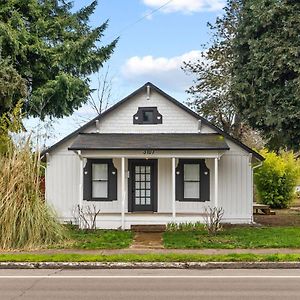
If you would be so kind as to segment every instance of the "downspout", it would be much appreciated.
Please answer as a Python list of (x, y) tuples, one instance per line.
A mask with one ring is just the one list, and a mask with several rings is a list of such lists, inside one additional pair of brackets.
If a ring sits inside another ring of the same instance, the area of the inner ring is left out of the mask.
[[(263, 162), (261, 160), (257, 165), (253, 166), (251, 166), (251, 203), (250, 201), (251, 205), (251, 209), (252, 213), (251, 214), (251, 223), (253, 223), (253, 204), (254, 196), (253, 192), (254, 186), (254, 179), (253, 181), (254, 175), (254, 170), (262, 166)], [(250, 159), (251, 160), (252, 158), (252, 154)]]
[[(78, 200), (78, 204), (80, 208), (82, 207), (83, 197), (83, 158), (81, 152), (81, 150), (76, 150), (78, 151), (73, 151), (76, 153), (80, 160), (79, 180), (79, 184), (78, 189), (79, 187)], [(81, 227), (80, 225), (79, 223), (79, 227)]]

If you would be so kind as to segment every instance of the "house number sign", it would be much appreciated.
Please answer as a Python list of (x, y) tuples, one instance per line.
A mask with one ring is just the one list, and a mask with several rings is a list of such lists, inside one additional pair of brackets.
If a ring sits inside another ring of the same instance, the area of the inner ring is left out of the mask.
[(154, 150), (146, 149), (148, 150), (144, 150), (143, 153), (143, 154), (152, 155), (155, 153), (155, 150)]

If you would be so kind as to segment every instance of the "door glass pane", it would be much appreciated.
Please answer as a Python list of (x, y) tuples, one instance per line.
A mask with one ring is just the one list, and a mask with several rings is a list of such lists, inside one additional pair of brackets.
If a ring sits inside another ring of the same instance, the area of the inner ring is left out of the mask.
[(108, 165), (106, 164), (92, 164), (92, 179), (95, 180), (107, 180), (108, 178)]
[(95, 198), (107, 198), (107, 185), (108, 187), (107, 181), (103, 182), (104, 181), (94, 181), (92, 184), (92, 197)]
[(135, 177), (135, 191), (134, 195), (135, 199), (135, 205), (151, 205), (151, 166), (135, 166), (134, 171), (135, 169), (134, 179)]
[(187, 181), (199, 181), (200, 177), (200, 168), (199, 164), (184, 164), (184, 180)]
[(199, 197), (199, 182), (184, 182), (184, 198), (189, 198), (193, 199), (194, 198), (198, 199)]

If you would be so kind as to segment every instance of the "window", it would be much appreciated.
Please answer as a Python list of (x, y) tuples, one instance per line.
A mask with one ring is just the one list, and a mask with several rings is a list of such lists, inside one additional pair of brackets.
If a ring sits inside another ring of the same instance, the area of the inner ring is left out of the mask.
[(207, 167), (204, 159), (180, 159), (176, 168), (176, 201), (201, 202), (210, 201), (210, 172)]
[(162, 115), (158, 112), (157, 107), (139, 107), (137, 112), (133, 117), (133, 124), (147, 125), (148, 124), (162, 124)]
[(153, 111), (143, 111), (142, 116), (143, 123), (149, 123), (151, 122), (152, 124), (153, 120)]
[(93, 163), (92, 166), (92, 198), (107, 198), (108, 194), (108, 164), (101, 164)]
[(199, 199), (200, 197), (200, 165), (198, 164), (184, 164), (184, 198), (187, 199)]
[(112, 159), (88, 159), (86, 164), (83, 170), (83, 200), (92, 201), (110, 201), (117, 200), (117, 170), (114, 166)]

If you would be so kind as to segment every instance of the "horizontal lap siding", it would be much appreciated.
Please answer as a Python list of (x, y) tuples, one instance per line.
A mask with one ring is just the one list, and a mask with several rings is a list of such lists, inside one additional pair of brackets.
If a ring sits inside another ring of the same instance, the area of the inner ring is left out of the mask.
[[(102, 119), (100, 119), (100, 132), (105, 133), (179, 133), (198, 133), (198, 120), (157, 93), (153, 92), (149, 100), (146, 100), (146, 94), (139, 94), (126, 103), (125, 103), (109, 114)], [(137, 113), (138, 107), (149, 107), (153, 106), (157, 107), (159, 112), (162, 116), (163, 119), (162, 124), (146, 125), (133, 124), (133, 115)], [(95, 126), (86, 131), (91, 132), (95, 131)], [(210, 128), (206, 128), (207, 132), (211, 132)]]

